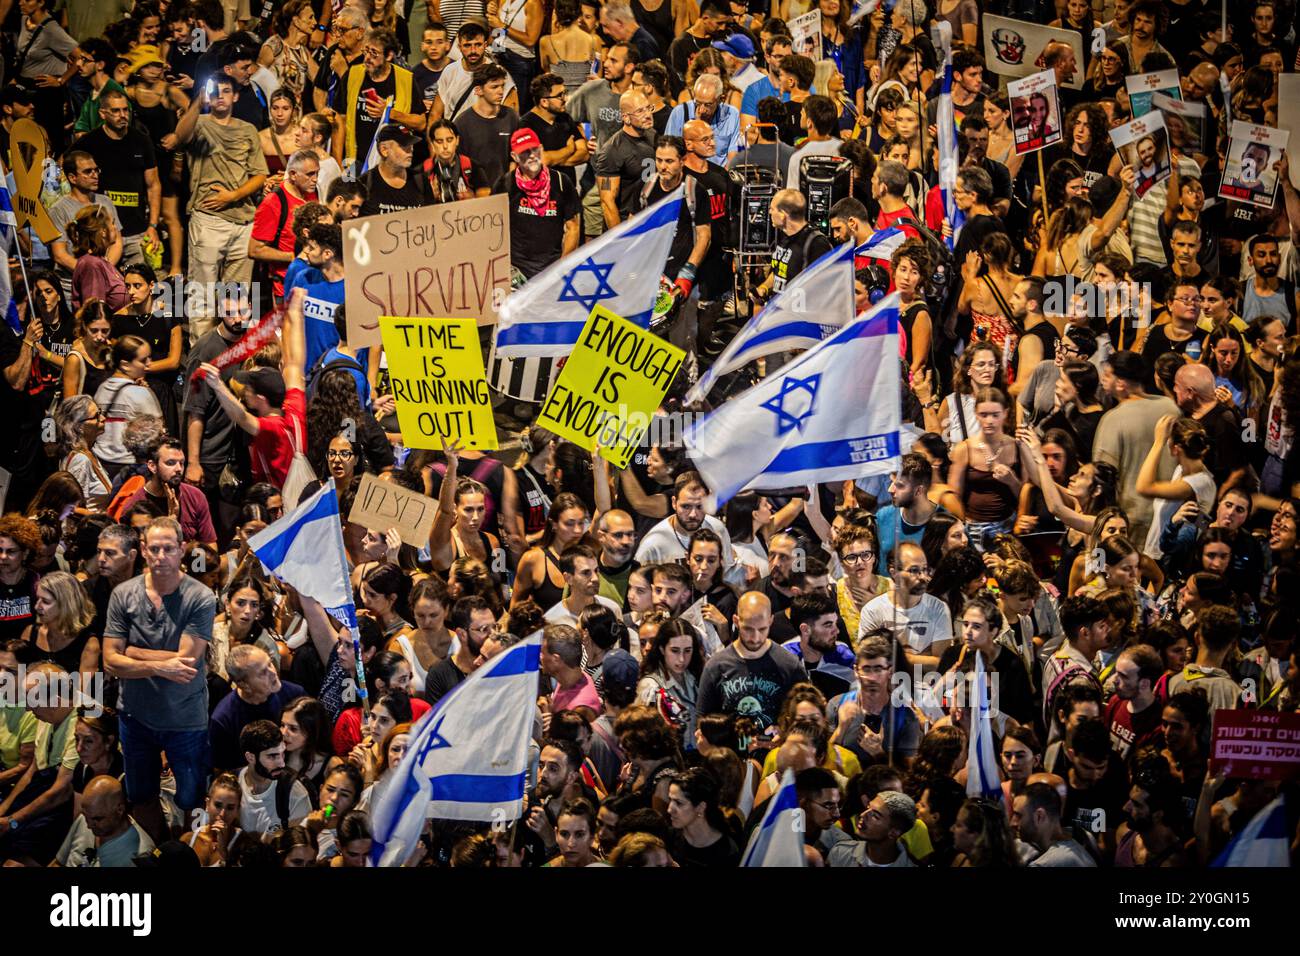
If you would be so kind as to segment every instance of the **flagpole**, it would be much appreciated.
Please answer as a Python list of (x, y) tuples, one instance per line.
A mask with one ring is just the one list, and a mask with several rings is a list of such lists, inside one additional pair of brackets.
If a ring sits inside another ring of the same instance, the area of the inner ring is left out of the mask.
[[(371, 713), (361, 646), (359, 638), (359, 625), (357, 621), (354, 603), (349, 603), (346, 607), (348, 613), (354, 653), (357, 693), (363, 709), (363, 720), (367, 721)], [(337, 525), (333, 538), (341, 560), (341, 565), (345, 570), (350, 566), (342, 534), (341, 520)], [(331, 476), (329, 483), (330, 493), (337, 494), (334, 480)]]
[(1043, 159), (1043, 150), (1039, 149), (1036, 154), (1038, 170), (1040, 182), (1040, 191), (1042, 206), (1044, 217), (1043, 228), (1046, 229), (1048, 224), (1049, 214), (1048, 205), (1046, 197), (1046, 183)]

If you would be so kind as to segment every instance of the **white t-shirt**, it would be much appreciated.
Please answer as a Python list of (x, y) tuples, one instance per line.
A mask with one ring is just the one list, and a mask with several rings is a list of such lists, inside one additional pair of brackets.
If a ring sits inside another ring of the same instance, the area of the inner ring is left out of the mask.
[[(546, 611), (544, 617), (546, 622), (556, 624), (566, 624), (578, 629), (579, 623), (578, 617), (572, 614), (561, 600)], [(613, 600), (598, 594), (594, 597), (596, 602), (610, 609), (618, 618), (622, 618), (622, 609)]]
[(99, 461), (117, 465), (128, 464), (134, 462), (134, 457), (123, 444), (123, 434), (128, 423), (138, 417), (145, 415), (162, 416), (162, 411), (152, 390), (116, 376), (108, 379), (101, 384), (94, 397), (95, 403), (103, 412), (105, 419), (104, 431), (94, 443), (93, 450)]
[(882, 627), (888, 628), (914, 652), (919, 653), (929, 650), (931, 655), (940, 653), (953, 638), (951, 615), (946, 605), (934, 595), (926, 594), (915, 608), (907, 609), (896, 606), (888, 593), (873, 598), (862, 609), (857, 636), (859, 640), (869, 631)]
[[(273, 783), (260, 794), (253, 793), (248, 782), (249, 768), (245, 767), (238, 776), (241, 791), (240, 828), (253, 833), (263, 834), (279, 832), (282, 828), (280, 819), (276, 811), (275, 799), (276, 787)], [(290, 790), (288, 816), (290, 824), (298, 824), (309, 815), (312, 809), (308, 792), (302, 783), (295, 780)]]
[[(1160, 546), (1161, 533), (1185, 501), (1162, 498), (1155, 498), (1153, 504), (1153, 515), (1143, 551), (1154, 559), (1158, 560), (1164, 555)], [(1208, 515), (1213, 513), (1217, 488), (1212, 473), (1206, 470), (1190, 476), (1184, 476), (1180, 465), (1175, 467), (1170, 481), (1182, 480), (1193, 488), (1199, 508)]]
[[(674, 516), (670, 515), (647, 531), (634, 556), (640, 565), (674, 562), (686, 557), (691, 534), (676, 531), (671, 524)], [(723, 523), (715, 517), (706, 515), (703, 525), (717, 534), (722, 542), (721, 552), (723, 567), (730, 567), (734, 562), (734, 555), (729, 535)]]
[(799, 190), (799, 169), (802, 159), (807, 156), (839, 156), (842, 143), (838, 138), (832, 137), (824, 141), (808, 141), (794, 153), (789, 161), (786, 180), (787, 188)]
[[(472, 88), (472, 75), (465, 68), (462, 62), (457, 58), (446, 67), (440, 77), (438, 87), (438, 97), (443, 104), (444, 118), (452, 121), (461, 115), (477, 101), (477, 97)], [(515, 87), (512, 77), (507, 76), (504, 96), (508, 96)], [(450, 112), (460, 103), (454, 115)], [(491, 61), (485, 56), (484, 65)]]

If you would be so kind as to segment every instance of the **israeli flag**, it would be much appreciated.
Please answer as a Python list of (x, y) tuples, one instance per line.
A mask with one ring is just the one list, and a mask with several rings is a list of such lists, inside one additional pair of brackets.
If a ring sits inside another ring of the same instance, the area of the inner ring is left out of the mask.
[(1283, 797), (1279, 796), (1255, 815), (1244, 829), (1234, 837), (1218, 858), (1211, 863), (1211, 867), (1220, 868), (1229, 867), (1278, 868), (1290, 866), (1290, 840)]
[(498, 358), (568, 356), (597, 303), (643, 328), (648, 327), (660, 286), (660, 281), (678, 226), (685, 189), (680, 187), (660, 201), (544, 270), (509, 296), (500, 311), (495, 342)]
[(3, 254), (3, 268), (0, 268), (0, 306), (3, 310), (5, 322), (15, 334), (21, 336), (23, 332), (17, 304), (13, 296), (8, 260), (11, 252), (21, 256), (21, 251), (17, 249), (17, 226), (12, 204), (12, 199), (7, 186), (7, 173), (0, 162), (0, 250)]
[(935, 47), (942, 52), (942, 80), (936, 118), (939, 152), (939, 182), (945, 217), (951, 227), (951, 235), (946, 241), (949, 248), (954, 248), (966, 216), (957, 208), (955, 200), (955, 186), (958, 167), (958, 154), (957, 131), (951, 90), (953, 81), (952, 48), (952, 27), (947, 21), (940, 21), (932, 27), (932, 37)]
[(779, 789), (769, 801), (761, 823), (751, 836), (740, 865), (744, 867), (805, 867), (802, 811), (798, 804), (793, 772), (786, 768)]
[(371, 813), (373, 844), (370, 861), (377, 866), (400, 866), (411, 856), (427, 819), (496, 822), (517, 820), (523, 813), (529, 750), (536, 712), (541, 632), (536, 633), (489, 660), (444, 698), (415, 725), (404, 758), (377, 790)]
[[(849, 26), (855, 26), (872, 13), (881, 5), (881, 0), (855, 0), (852, 6), (852, 10), (849, 22)], [(892, 11), (895, 0), (890, 0), (885, 6), (887, 11)]]
[(362, 175), (379, 164), (380, 158), (378, 150), (378, 132), (390, 123), (390, 115), (394, 100), (391, 96), (386, 100), (384, 109), (380, 117), (369, 147), (368, 152), (361, 170)]
[(1001, 781), (992, 731), (991, 710), (982, 652), (975, 651), (975, 664), (973, 678), (975, 699), (970, 707), (972, 724), (969, 735), (967, 764), (968, 768), (967, 797), (1001, 798)]
[(790, 350), (807, 348), (829, 337), (854, 318), (854, 247), (846, 244), (825, 254), (801, 272), (753, 318), (729, 344), (715, 362), (687, 394), (688, 402), (698, 402), (704, 398), (722, 375), (740, 368), (760, 357)]
[(764, 381), (728, 401), (704, 420), (687, 427), (683, 436), (697, 469), (713, 492), (713, 504), (717, 507), (745, 489), (787, 487), (866, 477), (895, 470), (898, 465), (901, 416), (899, 342), (899, 295), (894, 293)]
[(906, 233), (903, 229), (891, 226), (877, 231), (855, 250), (855, 256), (875, 259), (889, 262), (896, 251), (908, 238)]
[(267, 572), (280, 578), (299, 592), (317, 601), (333, 616), (351, 628), (356, 629), (355, 607), (344, 543), (335, 485), (332, 478), (321, 489), (297, 506), (294, 510), (249, 539), (249, 545)]

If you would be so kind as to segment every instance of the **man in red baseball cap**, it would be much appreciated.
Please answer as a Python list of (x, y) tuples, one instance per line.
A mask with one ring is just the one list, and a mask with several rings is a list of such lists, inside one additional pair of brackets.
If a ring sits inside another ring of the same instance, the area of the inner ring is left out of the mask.
[(580, 238), (579, 219), (581, 204), (575, 186), (567, 179), (548, 167), (544, 160), (542, 143), (534, 130), (522, 126), (511, 135), (510, 152), (515, 169), (505, 175), (506, 192), (510, 200), (511, 263), (527, 280), (577, 247)]

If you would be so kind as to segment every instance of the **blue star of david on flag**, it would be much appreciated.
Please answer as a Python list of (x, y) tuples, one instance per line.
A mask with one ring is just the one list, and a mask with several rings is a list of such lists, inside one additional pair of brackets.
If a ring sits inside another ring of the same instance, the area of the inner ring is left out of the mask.
[[(558, 302), (579, 302), (588, 312), (602, 300), (616, 298), (618, 294), (609, 283), (609, 277), (614, 263), (597, 263), (589, 256), (584, 262), (576, 266), (563, 277), (563, 286), (558, 298)], [(597, 287), (592, 291), (584, 294), (574, 287), (578, 275), (585, 272), (595, 277)]]
[[(803, 430), (804, 426), (813, 414), (821, 373), (816, 373), (805, 378), (787, 377), (782, 381), (779, 393), (768, 401), (763, 403), (762, 407), (772, 412), (777, 418), (777, 435), (782, 436), (795, 429)], [(807, 393), (806, 401), (799, 395), (802, 391)]]
[(435, 725), (430, 729), (430, 733), (423, 743), (417, 757), (417, 761), (422, 762), (431, 751), (443, 748), (448, 748), (453, 745), (441, 735), (440, 730), (442, 725), (446, 718), (445, 713), (438, 718)]

